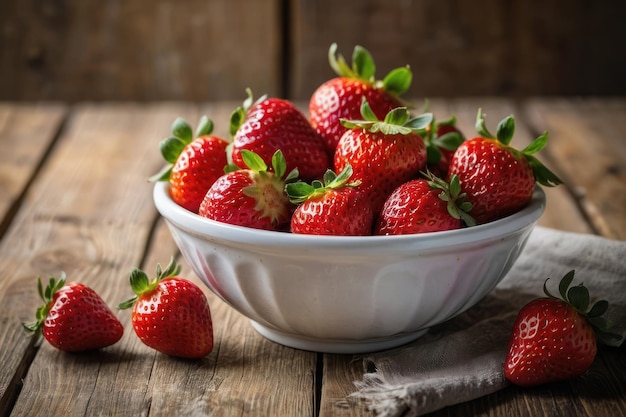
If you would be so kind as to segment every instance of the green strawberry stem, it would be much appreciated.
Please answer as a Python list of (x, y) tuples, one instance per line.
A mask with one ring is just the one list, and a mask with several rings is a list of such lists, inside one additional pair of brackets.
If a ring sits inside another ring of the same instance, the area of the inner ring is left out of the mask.
[(156, 272), (156, 277), (151, 280), (145, 272), (137, 268), (133, 269), (130, 274), (130, 285), (135, 295), (134, 297), (121, 303), (116, 306), (120, 309), (127, 309), (132, 307), (140, 296), (154, 291), (157, 287), (160, 281), (166, 278), (176, 276), (180, 273), (181, 267), (177, 265), (173, 257), (172, 257), (169, 263), (163, 271), (161, 265), (157, 263)]
[(595, 332), (599, 340), (603, 343), (610, 346), (620, 346), (623, 341), (624, 336), (613, 331), (609, 322), (603, 316), (609, 308), (609, 303), (605, 300), (596, 301), (590, 309), (590, 295), (588, 289), (581, 283), (578, 285), (571, 287), (575, 275), (575, 271), (571, 270), (560, 280), (558, 289), (560, 297), (557, 297), (551, 294), (547, 287), (547, 283), (550, 278), (546, 279), (543, 286), (543, 290), (546, 296), (553, 299), (560, 299), (568, 304), (581, 315), (585, 317)]
[(375, 80), (376, 65), (373, 58), (368, 50), (359, 45), (355, 45), (352, 56), (352, 66), (348, 65), (345, 59), (341, 54), (337, 54), (337, 43), (331, 43), (328, 53), (328, 58), (330, 66), (336, 74), (342, 77), (360, 80), (367, 83), (383, 89), (390, 94), (398, 96), (406, 92), (410, 88), (412, 81), (412, 73), (409, 66), (401, 67), (392, 70), (381, 80)]
[(381, 132), (386, 135), (401, 134), (406, 135), (421, 132), (428, 127), (432, 120), (432, 113), (424, 113), (411, 119), (408, 109), (405, 107), (399, 107), (391, 110), (385, 117), (383, 121), (380, 121), (373, 112), (367, 100), (363, 98), (361, 106), (361, 114), (364, 120), (353, 120), (341, 119), (341, 124), (345, 127), (351, 129), (360, 128), (372, 132)]
[(427, 178), (429, 186), (433, 189), (442, 191), (438, 197), (447, 203), (447, 211), (452, 217), (463, 221), (465, 225), (470, 227), (476, 225), (476, 221), (469, 213), (472, 208), (472, 204), (466, 200), (467, 194), (462, 191), (460, 180), (456, 174), (452, 174), (449, 183), (436, 176), (427, 170), (421, 174)]
[(512, 115), (508, 116), (500, 121), (497, 127), (496, 135), (491, 134), (486, 126), (485, 117), (480, 107), (478, 110), (475, 127), (478, 134), (485, 138), (496, 140), (506, 147), (514, 156), (525, 158), (529, 163), (534, 175), (536, 181), (541, 185), (551, 187), (564, 183), (560, 178), (546, 167), (533, 155), (543, 149), (548, 144), (548, 133), (545, 132), (534, 140), (527, 147), (520, 151), (510, 146), (515, 130), (515, 121)]
[(338, 175), (331, 169), (326, 171), (323, 177), (323, 181), (315, 180), (310, 184), (300, 181), (286, 184), (285, 191), (292, 204), (299, 204), (312, 198), (323, 194), (328, 190), (346, 187), (357, 187), (361, 182), (360, 180), (348, 182), (353, 172), (352, 166), (348, 163)]
[(44, 304), (36, 310), (36, 318), (34, 322), (28, 323), (23, 323), (23, 327), (30, 332), (40, 333), (45, 320), (51, 307), (53, 296), (58, 291), (66, 284), (66, 276), (65, 272), (61, 272), (60, 278), (57, 281), (54, 277), (50, 277), (48, 284), (44, 289), (40, 276), (37, 278), (38, 286), (38, 293)]
[[(170, 177), (173, 166), (185, 147), (194, 140), (194, 134), (190, 125), (182, 118), (178, 116), (173, 123), (171, 129), (172, 136), (166, 138), (161, 141), (159, 147), (162, 155), (167, 164), (158, 172), (149, 178), (150, 182), (168, 181)], [(196, 129), (195, 137), (210, 135), (213, 131), (214, 125), (211, 119), (204, 115), (200, 120)]]
[[(433, 114), (433, 116), (429, 128), (419, 133), (421, 134), (427, 149), (427, 163), (433, 165), (439, 163), (442, 157), (442, 153), (440, 149), (444, 149), (450, 151), (456, 150), (464, 140), (463, 136), (458, 132), (455, 131), (446, 133), (440, 136), (437, 136), (437, 126), (456, 126), (456, 116), (452, 116), (448, 119), (437, 123)], [(428, 107), (428, 102), (425, 105), (425, 112)]]
[(253, 105), (261, 102), (267, 99), (267, 95), (264, 95), (255, 101), (253, 94), (250, 88), (246, 88), (245, 91), (247, 95), (246, 99), (243, 101), (242, 105), (237, 107), (231, 114), (229, 122), (229, 132), (232, 138), (234, 137), (238, 130), (245, 120), (247, 114), (250, 109)]

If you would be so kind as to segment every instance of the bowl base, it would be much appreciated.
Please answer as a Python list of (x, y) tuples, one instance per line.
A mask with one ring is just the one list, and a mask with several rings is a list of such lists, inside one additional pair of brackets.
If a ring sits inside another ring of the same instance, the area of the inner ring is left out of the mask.
[(366, 353), (384, 350), (400, 346), (415, 340), (426, 333), (429, 329), (423, 329), (410, 333), (403, 333), (393, 336), (360, 340), (322, 339), (287, 333), (265, 326), (253, 320), (250, 320), (252, 327), (264, 337), (274, 342), (290, 347), (303, 350), (325, 353), (342, 354), (355, 354)]

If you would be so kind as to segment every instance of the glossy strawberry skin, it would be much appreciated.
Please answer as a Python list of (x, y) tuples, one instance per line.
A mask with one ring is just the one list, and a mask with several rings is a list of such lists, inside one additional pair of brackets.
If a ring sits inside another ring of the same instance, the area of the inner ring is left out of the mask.
[(144, 344), (164, 354), (177, 357), (194, 359), (203, 357), (210, 353), (213, 347), (213, 330), (210, 310), (206, 297), (197, 285), (183, 278), (174, 277), (161, 280), (153, 291), (140, 295), (133, 306), (131, 317), (134, 330), (137, 335)]
[(302, 203), (295, 210), (291, 219), (291, 232), (300, 234), (351, 236), (361, 236), (372, 235), (373, 212), (367, 197), (356, 188), (345, 187), (326, 191), (323, 195), (317, 196)]
[(352, 165), (353, 171), (352, 180), (361, 182), (360, 188), (369, 198), (375, 215), (378, 214), (388, 196), (401, 184), (417, 176), (426, 163), (426, 147), (418, 133), (385, 135), (381, 132), (370, 132), (360, 129), (347, 130), (338, 143), (334, 159), (334, 167), (336, 172), (342, 171), (348, 163)]
[(249, 170), (243, 169), (225, 174), (214, 183), (206, 194), (199, 210), (199, 215), (213, 220), (235, 225), (267, 230), (278, 230), (289, 222), (291, 211), (291, 205), (278, 184), (265, 184), (266, 190), (262, 195), (272, 199), (268, 204), (275, 211), (274, 215), (265, 213), (261, 210), (257, 210), (257, 199), (245, 194), (244, 189), (255, 185), (255, 173)]
[(505, 377), (516, 385), (525, 386), (532, 386), (566, 379), (580, 375), (588, 369), (594, 360), (597, 350), (596, 336), (592, 328), (584, 317), (562, 300), (542, 298), (530, 302), (521, 309), (515, 322), (504, 365)]
[(78, 352), (98, 349), (112, 345), (119, 341), (123, 334), (123, 326), (99, 295), (92, 289), (80, 283), (70, 283), (65, 285), (54, 294), (47, 314), (42, 326), (43, 336), (51, 345), (61, 350), (71, 352)]
[(458, 229), (462, 227), (462, 220), (453, 218), (447, 211), (447, 203), (439, 198), (440, 190), (432, 189), (426, 179), (417, 179), (402, 184), (393, 192), (385, 202), (377, 222), (374, 234), (379, 235), (395, 235), (424, 233)]
[(502, 218), (518, 211), (528, 204), (532, 196), (535, 185), (535, 180), (533, 172), (527, 160), (521, 156), (514, 156), (510, 149), (495, 140), (481, 137), (476, 137), (462, 143), (452, 157), (449, 167), (449, 175), (456, 174), (459, 178), (463, 189), (468, 195), (467, 199), (474, 206), (470, 213), (478, 223), (484, 223)]
[(287, 172), (297, 167), (301, 178), (308, 180), (321, 178), (328, 168), (330, 163), (322, 137), (315, 132), (304, 115), (289, 101), (276, 98), (269, 98), (254, 104), (247, 113), (244, 121), (238, 128), (234, 137), (232, 155), (233, 163), (242, 168), (246, 168), (241, 155), (242, 148), (256, 153), (262, 157), (266, 164), (270, 165), (273, 154), (278, 150), (282, 151), (287, 162)]
[(202, 136), (195, 139), (184, 148), (172, 168), (169, 180), (171, 197), (176, 203), (188, 210), (197, 213), (200, 205), (206, 193), (215, 180), (224, 174), (224, 168), (227, 164), (226, 149), (228, 144), (226, 140), (213, 136)]
[(340, 139), (347, 129), (341, 125), (340, 118), (356, 120), (361, 118), (360, 108), (363, 97), (367, 99), (375, 115), (382, 120), (389, 111), (402, 105), (399, 99), (382, 89), (376, 88), (371, 84), (358, 79), (343, 77), (338, 77), (327, 81), (318, 87), (311, 97), (309, 104), (309, 120), (314, 129), (323, 137), (328, 154), (332, 157)]

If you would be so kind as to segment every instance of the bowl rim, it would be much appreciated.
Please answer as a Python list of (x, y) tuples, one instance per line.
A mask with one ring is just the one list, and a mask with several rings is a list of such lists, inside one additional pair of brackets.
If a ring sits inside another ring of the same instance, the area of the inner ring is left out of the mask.
[(262, 230), (229, 224), (205, 218), (180, 206), (172, 200), (168, 190), (169, 182), (157, 182), (153, 189), (153, 201), (157, 210), (167, 222), (194, 235), (235, 243), (258, 244), (266, 246), (292, 246), (318, 248), (333, 248), (356, 247), (360, 248), (403, 245), (431, 247), (454, 246), (499, 239), (534, 225), (543, 213), (546, 205), (546, 196), (544, 191), (538, 184), (534, 190), (530, 202), (521, 210), (501, 219), (471, 227), (453, 230), (416, 234), (384, 236), (337, 236), (294, 234), (286, 232)]

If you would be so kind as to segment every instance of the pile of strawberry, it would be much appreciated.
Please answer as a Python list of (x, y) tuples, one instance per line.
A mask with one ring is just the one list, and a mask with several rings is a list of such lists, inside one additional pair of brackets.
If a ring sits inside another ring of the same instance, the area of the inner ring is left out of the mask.
[(310, 98), (308, 118), (289, 100), (263, 97), (255, 101), (249, 89), (245, 102), (231, 114), (229, 140), (212, 135), (212, 122), (204, 116), (195, 133), (181, 117), (173, 123), (172, 136), (161, 142), (161, 151), (168, 164), (153, 180), (169, 181), (171, 198), (179, 205), (209, 219), (252, 228), (308, 234), (331, 235), (385, 235), (421, 233), (455, 229), (496, 220), (516, 212), (530, 202), (536, 182), (551, 187), (562, 182), (532, 155), (548, 144), (545, 132), (522, 151), (509, 146), (515, 129), (514, 117), (510, 116), (501, 121), (494, 136), (486, 127), (483, 113), (479, 109), (476, 124), (478, 136), (467, 141), (455, 125), (455, 118), (438, 123), (430, 112), (413, 116), (399, 97), (411, 86), (412, 74), (408, 67), (398, 67), (381, 80), (375, 80), (375, 64), (369, 52), (360, 46), (355, 47), (350, 67), (332, 44), (329, 50), (329, 63), (338, 76), (320, 85)]

